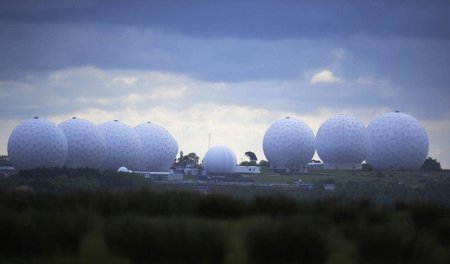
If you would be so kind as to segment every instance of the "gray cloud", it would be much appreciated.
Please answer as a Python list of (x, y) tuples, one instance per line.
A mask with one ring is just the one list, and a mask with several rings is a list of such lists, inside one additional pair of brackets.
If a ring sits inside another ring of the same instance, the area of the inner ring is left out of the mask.
[[(183, 111), (206, 103), (227, 109), (233, 106), (247, 109), (262, 109), (279, 113), (293, 113), (310, 116), (322, 114), (323, 109), (330, 109), (334, 112), (392, 110), (397, 109), (411, 114), (420, 119), (441, 124), (439, 131), (450, 131), (446, 121), (450, 115), (449, 92), (450, 76), (447, 72), (450, 65), (450, 4), (444, 1), (423, 2), (419, 1), (325, 1), (288, 1), (281, 3), (274, 1), (232, 1), (212, 3), (208, 1), (126, 1), (83, 1), (79, 2), (59, 1), (2, 1), (0, 7), (0, 119), (9, 123), (36, 115), (44, 116), (71, 115), (87, 109), (115, 113), (120, 109), (130, 109), (136, 113), (146, 113), (150, 105), (156, 109)], [(324, 70), (331, 71), (339, 82), (310, 84), (312, 76)]]
[(94, 23), (148, 27), (154, 27), (173, 32), (180, 32), (204, 37), (217, 36), (270, 39), (327, 36), (349, 36), (357, 34), (386, 35), (416, 37), (449, 38), (450, 29), (444, 25), (450, 24), (449, 12), (450, 6), (446, 1), (383, 1), (333, 1), (270, 1), (159, 1), (80, 1), (76, 3), (69, 1), (2, 1), (0, 17), (3, 21), (34, 23)]

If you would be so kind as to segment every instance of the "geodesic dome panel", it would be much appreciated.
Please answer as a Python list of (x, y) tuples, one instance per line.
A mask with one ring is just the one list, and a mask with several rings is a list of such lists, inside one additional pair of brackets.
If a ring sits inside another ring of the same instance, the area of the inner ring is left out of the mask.
[(337, 115), (325, 121), (320, 127), (316, 136), (316, 149), (319, 156), (324, 163), (362, 163), (366, 157), (369, 144), (367, 130), (363, 123), (359, 120), (353, 117), (346, 115)]
[(98, 128), (95, 124), (87, 120), (76, 118), (72, 118), (61, 123), (59, 126), (63, 132), (67, 140), (68, 146), (68, 155), (65, 166), (69, 168), (89, 168), (98, 169), (100, 166), (105, 156), (105, 143), (103, 137)]
[(409, 115), (398, 112), (388, 112), (374, 119), (368, 126), (369, 144), (369, 149), (366, 161), (377, 170), (418, 170), (422, 165), (427, 157), (428, 153), (429, 143), (427, 134), (424, 128), (416, 119)]
[(148, 171), (168, 171), (173, 164), (178, 152), (178, 145), (175, 139), (167, 129), (157, 124), (148, 122), (137, 126), (134, 129), (141, 143), (141, 149), (138, 169)]
[(68, 147), (66, 138), (60, 128), (53, 123), (44, 119), (35, 118), (35, 119), (28, 120), (18, 125), (13, 131), (9, 138), (7, 147), (10, 160), (12, 165), (19, 170), (31, 169), (43, 167), (49, 168), (62, 167), (66, 160), (68, 153)]
[(236, 163), (237, 163), (235, 154), (232, 150), (225, 146), (219, 146), (215, 146), (209, 149), (204, 158), (203, 162), (206, 173), (219, 174), (227, 174), (234, 173), (236, 168)]
[(138, 160), (141, 146), (138, 137), (133, 129), (129, 126), (118, 121), (110, 121), (98, 125), (99, 130), (105, 141), (105, 157), (100, 168), (102, 170), (108, 170), (117, 171), (119, 167), (126, 167), (135, 170), (138, 166)]
[(276, 121), (269, 127), (264, 136), (263, 143), (263, 150), (266, 157), (271, 164), (278, 165), (304, 165), (311, 161), (315, 151), (314, 133), (308, 125), (302, 121), (287, 117), (287, 118)]

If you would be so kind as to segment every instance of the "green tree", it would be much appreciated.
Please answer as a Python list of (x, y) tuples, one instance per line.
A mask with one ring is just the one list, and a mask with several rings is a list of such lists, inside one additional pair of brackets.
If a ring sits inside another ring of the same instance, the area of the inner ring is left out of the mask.
[(423, 164), (421, 168), (421, 170), (430, 171), (441, 171), (442, 169), (440, 164), (437, 160), (430, 157), (428, 157)]
[(194, 154), (193, 152), (188, 154), (188, 155), (183, 156), (181, 151), (180, 153), (180, 157), (178, 159), (178, 164), (185, 166), (188, 165), (198, 165), (199, 159), (195, 152)]
[(251, 161), (243, 161), (238, 164), (241, 166), (256, 166), (257, 164), (257, 162), (253, 160), (249, 160)]
[(248, 151), (246, 153), (245, 151), (245, 155), (251, 160), (249, 161), (254, 161), (256, 162), (258, 160), (257, 157), (254, 152)]
[(270, 167), (270, 163), (266, 160), (260, 160), (259, 163), (260, 166), (263, 167)]

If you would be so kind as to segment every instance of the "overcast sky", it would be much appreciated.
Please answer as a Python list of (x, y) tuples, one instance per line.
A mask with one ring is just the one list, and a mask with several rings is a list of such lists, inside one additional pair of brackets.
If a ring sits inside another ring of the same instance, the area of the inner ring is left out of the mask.
[(247, 150), (254, 152), (263, 159), (262, 144), (263, 135), (271, 123), (288, 115), (306, 121), (316, 133), (322, 122), (338, 113), (350, 114), (360, 119), (367, 125), (373, 118), (387, 111), (399, 110), (415, 117), (426, 127), (430, 140), (430, 156), (439, 160), (445, 169), (450, 167), (450, 4), (444, 1), (164, 1), (0, 1), (0, 154), (6, 154), (8, 137), (16, 125), (36, 115), (58, 123), (75, 116), (98, 123), (117, 119), (133, 126), (148, 121), (162, 124), (172, 133), (185, 153), (195, 152), (202, 158), (208, 147), (208, 134), (211, 133), (211, 145), (225, 144), (234, 150), (239, 162)]

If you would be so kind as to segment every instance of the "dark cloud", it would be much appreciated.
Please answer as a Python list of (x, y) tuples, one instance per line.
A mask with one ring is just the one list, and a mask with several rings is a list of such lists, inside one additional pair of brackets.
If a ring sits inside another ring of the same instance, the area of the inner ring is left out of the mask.
[(348, 50), (345, 60), (341, 62), (341, 74), (354, 77), (370, 74), (376, 77), (395, 79), (401, 84), (430, 85), (430, 81), (442, 83), (434, 86), (441, 87), (449, 82), (446, 71), (450, 55), (449, 47), (450, 26), (450, 5), (445, 1), (343, 1), (286, 1), (282, 4), (278, 1), (79, 1), (0, 1), (0, 79), (15, 79), (31, 74), (63, 68), (91, 65), (104, 69), (137, 69), (171, 71), (190, 75), (198, 79), (214, 81), (233, 81), (271, 79), (292, 79), (305, 70), (328, 68), (333, 66), (331, 52), (335, 47)]
[(159, 28), (163, 30), (204, 37), (229, 37), (275, 39), (282, 38), (331, 36), (349, 36), (357, 34), (404, 36), (417, 37), (450, 38), (450, 29), (446, 25), (450, 24), (450, 5), (445, 1), (351, 1), (339, 0), (337, 1), (177, 1), (80, 1), (75, 2), (69, 1), (5, 1), (1, 6), (0, 19), (6, 21), (33, 23), (96, 23)]
[[(151, 98), (131, 104), (144, 113), (150, 106), (163, 106), (177, 112), (206, 102), (216, 105), (232, 105), (302, 114), (312, 114), (326, 108), (337, 112), (346, 110), (381, 109), (400, 110), (421, 119), (434, 120), (449, 130), (445, 125), (450, 113), (450, 76), (448, 72), (450, 64), (450, 4), (446, 1), (282, 1), (175, 1), (0, 1), (0, 120), (28, 118), (32, 116), (70, 115), (84, 109), (99, 109), (103, 111), (116, 111), (125, 107), (127, 95), (145, 96), (164, 89), (170, 91), (186, 84), (188, 97), (169, 100)], [(145, 83), (114, 85), (110, 79), (129, 74), (146, 74), (153, 72), (168, 74), (167, 78), (151, 78)], [(310, 84), (312, 76), (324, 70), (332, 71), (339, 82)]]
[[(16, 25), (12, 27), (2, 26), (0, 73), (0, 78), (26, 81), (26, 76), (46, 76), (56, 70), (89, 65), (105, 70), (120, 69), (169, 72), (188, 75), (195, 79), (210, 82), (243, 83), (237, 91), (223, 94), (219, 103), (229, 103), (238, 100), (245, 104), (260, 107), (262, 102), (263, 106), (285, 110), (310, 111), (320, 106), (341, 107), (356, 105), (371, 107), (375, 105), (417, 113), (426, 117), (432, 116), (441, 117), (450, 111), (447, 101), (449, 90), (450, 76), (446, 72), (450, 60), (449, 41), (442, 39), (411, 39), (407, 38), (358, 36), (350, 38), (263, 40), (227, 38), (195, 38), (163, 33), (157, 30), (139, 30), (127, 27), (104, 28), (100, 26), (86, 27), (82, 25)], [(101, 79), (90, 79), (84, 76), (71, 88), (78, 93), (88, 93), (91, 97), (113, 96), (104, 87)], [(343, 80), (339, 83), (324, 85), (309, 85), (312, 75), (325, 69), (331, 70)], [(358, 84), (357, 79), (367, 77), (373, 82), (370, 86)], [(260, 87), (244, 85), (253, 81), (263, 84), (265, 79), (270, 84)], [(70, 97), (73, 91), (66, 89), (51, 91)], [(290, 82), (289, 88), (283, 87), (283, 81)], [(341, 57), (335, 55), (339, 50), (343, 53)], [(4, 84), (0, 89), (6, 89)]]

